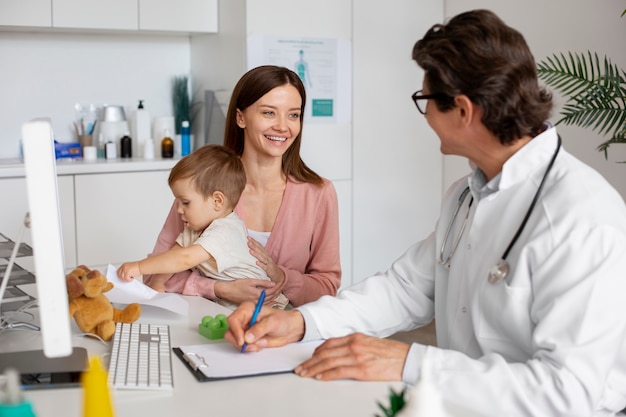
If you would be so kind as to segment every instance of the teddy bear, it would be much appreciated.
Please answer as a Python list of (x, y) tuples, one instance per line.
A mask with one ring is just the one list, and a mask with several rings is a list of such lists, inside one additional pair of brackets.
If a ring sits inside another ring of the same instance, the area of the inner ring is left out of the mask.
[(70, 317), (73, 317), (79, 329), (86, 333), (95, 334), (104, 340), (109, 341), (115, 332), (115, 323), (131, 323), (137, 320), (141, 314), (141, 306), (136, 303), (129, 304), (122, 310), (114, 307), (103, 293), (110, 291), (114, 286), (99, 270), (92, 270), (81, 264), (66, 276)]

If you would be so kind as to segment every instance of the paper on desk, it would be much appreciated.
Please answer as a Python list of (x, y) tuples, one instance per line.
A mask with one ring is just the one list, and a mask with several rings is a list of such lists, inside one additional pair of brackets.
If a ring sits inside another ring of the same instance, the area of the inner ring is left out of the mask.
[(316, 347), (321, 344), (324, 340), (317, 340), (308, 342), (292, 343), (278, 348), (267, 348), (257, 352), (242, 353), (229, 343), (222, 343), (193, 345), (174, 348), (176, 355), (185, 362), (199, 381), (206, 381), (251, 376), (293, 372), (294, 368), (311, 357)]
[(144, 305), (150, 305), (169, 310), (181, 315), (187, 315), (189, 308), (188, 303), (180, 295), (172, 293), (161, 293), (136, 280), (128, 282), (122, 281), (117, 276), (117, 268), (109, 264), (107, 268), (106, 275), (108, 281), (114, 284), (114, 288), (105, 294), (112, 303), (126, 304), (137, 303)]

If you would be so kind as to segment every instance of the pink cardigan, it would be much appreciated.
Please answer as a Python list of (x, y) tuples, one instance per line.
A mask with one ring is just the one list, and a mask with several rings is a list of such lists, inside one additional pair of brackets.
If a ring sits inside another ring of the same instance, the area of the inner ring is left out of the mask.
[[(332, 183), (325, 179), (322, 187), (313, 184), (296, 182), (291, 179), (287, 182), (282, 203), (266, 246), (267, 251), (274, 261), (285, 272), (286, 282), (283, 291), (294, 307), (317, 299), (323, 295), (336, 295), (341, 279), (339, 244), (338, 204), (336, 192)], [(215, 299), (214, 280), (203, 276), (194, 270), (175, 274), (166, 283), (166, 291), (192, 295), (199, 295), (209, 299)], [(183, 226), (174, 204), (157, 239), (153, 254), (161, 253), (172, 247)], [(238, 205), (235, 210), (240, 217), (245, 220), (243, 208)], [(151, 277), (146, 275), (143, 281), (148, 282)]]

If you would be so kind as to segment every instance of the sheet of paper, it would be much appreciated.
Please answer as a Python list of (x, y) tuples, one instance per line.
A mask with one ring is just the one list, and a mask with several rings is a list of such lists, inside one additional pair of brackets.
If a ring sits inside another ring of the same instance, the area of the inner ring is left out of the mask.
[(315, 348), (321, 344), (323, 340), (288, 344), (278, 348), (267, 348), (259, 352), (252, 352), (242, 353), (229, 343), (219, 343), (183, 346), (179, 348), (184, 354), (183, 360), (187, 361), (192, 368), (203, 373), (207, 379), (219, 379), (267, 374), (291, 372), (298, 365), (311, 357)]
[(144, 305), (149, 305), (158, 307), (169, 310), (181, 315), (187, 315), (189, 310), (188, 302), (179, 295), (172, 293), (161, 293), (136, 280), (128, 282), (121, 281), (118, 277), (116, 272), (117, 268), (109, 264), (107, 267), (106, 276), (109, 281), (114, 284), (114, 288), (105, 294), (112, 303), (124, 304), (137, 303)]

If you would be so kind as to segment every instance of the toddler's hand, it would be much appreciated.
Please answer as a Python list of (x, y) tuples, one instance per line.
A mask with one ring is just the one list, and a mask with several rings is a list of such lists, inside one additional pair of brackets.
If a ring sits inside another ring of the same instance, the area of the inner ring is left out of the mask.
[(120, 279), (127, 282), (131, 281), (137, 276), (141, 275), (141, 271), (140, 271), (138, 262), (127, 262), (118, 267), (117, 274)]

